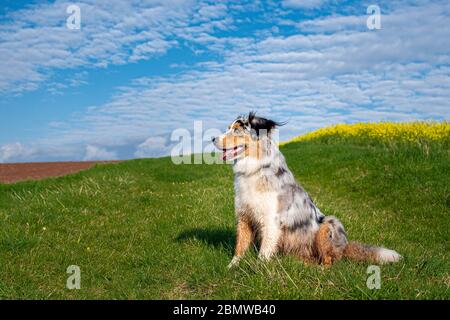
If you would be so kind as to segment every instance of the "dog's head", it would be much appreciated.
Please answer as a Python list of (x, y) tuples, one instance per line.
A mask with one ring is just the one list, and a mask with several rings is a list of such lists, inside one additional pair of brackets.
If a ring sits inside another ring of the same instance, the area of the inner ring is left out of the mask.
[(222, 160), (233, 160), (248, 157), (260, 158), (264, 149), (263, 141), (267, 141), (270, 137), (273, 130), (278, 126), (283, 125), (283, 124), (261, 117), (257, 117), (254, 112), (250, 112), (248, 116), (240, 116), (228, 126), (228, 130), (223, 134), (217, 137), (214, 137), (212, 140), (217, 148), (223, 151)]

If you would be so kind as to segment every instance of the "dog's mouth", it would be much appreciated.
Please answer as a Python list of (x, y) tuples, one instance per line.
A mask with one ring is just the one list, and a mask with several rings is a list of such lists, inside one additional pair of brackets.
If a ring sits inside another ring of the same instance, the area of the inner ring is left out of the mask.
[(238, 157), (245, 149), (246, 148), (242, 145), (238, 146), (236, 146), (232, 148), (226, 149), (222, 149), (223, 154), (222, 155), (222, 160), (226, 161), (227, 160), (232, 160)]

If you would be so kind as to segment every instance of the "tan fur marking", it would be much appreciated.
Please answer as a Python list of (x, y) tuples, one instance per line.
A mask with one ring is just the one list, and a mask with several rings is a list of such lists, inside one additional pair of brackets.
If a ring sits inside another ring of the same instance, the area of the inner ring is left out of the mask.
[(230, 133), (220, 137), (218, 146), (224, 148), (228, 149), (241, 145), (245, 145), (246, 141), (244, 137), (237, 136)]
[(261, 143), (262, 145), (262, 141), (258, 140), (255, 141), (250, 138), (252, 137), (248, 137), (247, 142), (246, 156), (252, 157), (258, 160), (260, 160), (262, 157), (262, 151), (263, 149)]
[(357, 261), (371, 261), (376, 262), (377, 260), (376, 252), (376, 248), (371, 246), (364, 245), (354, 241), (350, 241), (345, 249), (343, 253), (344, 256)]
[(252, 225), (250, 221), (247, 217), (240, 217), (238, 218), (237, 229), (237, 237), (235, 249), (235, 256), (241, 257), (246, 252), (250, 245), (253, 239), (253, 230)]
[(235, 129), (240, 128), (243, 126), (238, 122), (236, 122), (232, 125), (234, 126), (228, 127), (231, 129)]
[[(216, 144), (217, 148), (222, 148), (229, 149), (238, 146), (245, 146), (244, 154), (243, 152), (244, 157), (252, 157), (258, 160), (262, 159), (262, 141), (258, 140), (253, 140), (250, 134), (246, 133), (243, 135), (237, 135), (232, 132), (228, 132), (220, 136)], [(241, 127), (240, 123), (235, 123), (229, 128), (232, 129)]]
[(371, 261), (376, 262), (377, 260), (376, 252), (377, 248), (372, 246), (365, 245), (354, 241), (349, 242), (345, 247), (346, 248), (337, 247), (330, 237), (331, 229), (330, 231), (331, 225), (325, 223), (320, 226), (319, 230), (316, 234), (315, 241), (315, 246), (318, 256), (320, 262), (327, 266), (329, 266), (343, 257), (358, 261)]
[(323, 223), (316, 234), (315, 241), (315, 248), (316, 248), (319, 260), (322, 263), (326, 266), (330, 266), (336, 261), (342, 259), (343, 254), (343, 250), (335, 246), (335, 245), (330, 237), (331, 232), (329, 223)]

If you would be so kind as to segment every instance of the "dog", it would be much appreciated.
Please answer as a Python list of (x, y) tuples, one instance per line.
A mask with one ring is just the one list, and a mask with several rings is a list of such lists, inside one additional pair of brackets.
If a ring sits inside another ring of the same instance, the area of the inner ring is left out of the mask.
[(348, 240), (343, 224), (334, 216), (326, 217), (314, 203), (309, 195), (296, 181), (277, 145), (272, 139), (274, 129), (284, 124), (258, 116), (253, 111), (247, 115), (238, 117), (228, 126), (228, 130), (222, 135), (212, 138), (215, 147), (222, 151), (222, 159), (232, 163), (234, 175), (235, 211), (237, 222), (236, 242), (234, 255), (228, 267), (236, 266), (252, 243), (259, 244), (259, 258), (265, 261), (270, 260), (275, 254), (293, 254), (307, 263), (316, 263), (328, 266), (345, 257), (359, 261), (370, 261), (378, 263), (396, 262), (402, 258), (396, 251), (380, 247), (367, 245)]

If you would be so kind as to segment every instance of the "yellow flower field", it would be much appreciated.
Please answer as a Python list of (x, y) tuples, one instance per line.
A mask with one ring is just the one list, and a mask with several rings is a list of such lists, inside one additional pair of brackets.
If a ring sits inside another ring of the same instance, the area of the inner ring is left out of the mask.
[(365, 138), (370, 140), (387, 141), (403, 141), (408, 142), (433, 141), (446, 143), (450, 142), (450, 123), (444, 121), (442, 122), (408, 122), (398, 123), (390, 122), (368, 123), (344, 124), (339, 124), (319, 129), (297, 137), (287, 142), (287, 143), (300, 141), (311, 140), (319, 138), (328, 137), (355, 138)]

